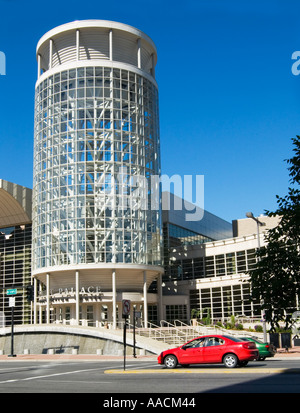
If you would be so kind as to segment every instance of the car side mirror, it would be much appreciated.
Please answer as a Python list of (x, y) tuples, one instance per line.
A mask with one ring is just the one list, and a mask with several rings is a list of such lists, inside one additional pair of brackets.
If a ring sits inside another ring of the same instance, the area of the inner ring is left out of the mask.
[(186, 350), (186, 346), (184, 344), (181, 348), (182, 350)]

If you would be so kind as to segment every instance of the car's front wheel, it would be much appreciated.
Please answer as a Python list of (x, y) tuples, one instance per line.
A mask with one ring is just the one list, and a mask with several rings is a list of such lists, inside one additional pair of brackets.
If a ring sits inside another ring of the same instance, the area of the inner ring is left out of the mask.
[(238, 364), (238, 359), (236, 355), (231, 353), (230, 354), (226, 354), (223, 359), (223, 362), (225, 366), (229, 368), (233, 368), (237, 366)]
[(166, 368), (172, 369), (176, 367), (178, 363), (177, 358), (173, 355), (167, 355), (164, 360), (164, 364)]

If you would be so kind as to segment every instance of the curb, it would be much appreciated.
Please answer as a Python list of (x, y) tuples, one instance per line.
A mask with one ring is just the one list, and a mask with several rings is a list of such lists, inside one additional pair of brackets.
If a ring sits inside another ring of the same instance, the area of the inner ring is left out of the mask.
[[(58, 354), (50, 355), (41, 355), (37, 354), (27, 355), (19, 354), (21, 355), (16, 355), (12, 356), (8, 355), (0, 355), (0, 362), (3, 361), (100, 361), (119, 360), (123, 360), (125, 356), (103, 355), (91, 355), (87, 354), (75, 355)], [(138, 356), (134, 357), (131, 355), (126, 355), (126, 360), (130, 361), (153, 360), (157, 361), (157, 356)]]
[[(59, 361), (99, 361), (120, 360), (124, 360), (124, 355), (107, 355), (85, 354), (18, 354), (13, 356), (7, 355), (0, 355), (0, 362), (3, 361)], [(265, 359), (264, 362), (269, 362), (273, 360), (278, 361), (280, 360), (285, 361), (291, 360), (292, 361), (300, 360), (300, 351), (295, 352), (291, 351), (292, 352), (282, 352), (276, 353), (274, 357)], [(126, 355), (126, 359), (132, 361), (138, 360), (141, 361), (143, 360), (148, 361), (157, 361), (158, 354), (148, 355), (137, 355), (135, 358), (131, 353), (130, 355)]]

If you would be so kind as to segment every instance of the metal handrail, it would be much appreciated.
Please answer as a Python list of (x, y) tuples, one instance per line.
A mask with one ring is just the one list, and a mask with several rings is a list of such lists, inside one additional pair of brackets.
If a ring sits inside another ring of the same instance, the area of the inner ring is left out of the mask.
[[(135, 326), (135, 335), (146, 337), (166, 343), (174, 345), (180, 345), (200, 335), (213, 334), (217, 334), (235, 336), (254, 336), (259, 337), (258, 332), (247, 332), (246, 335), (244, 330), (228, 330), (218, 326), (212, 326), (201, 324), (203, 323), (193, 321), (193, 325), (189, 325), (179, 320), (174, 320), (174, 324), (170, 323), (165, 320), (161, 320), (160, 327), (150, 322), (145, 325), (143, 322), (141, 327)], [(128, 332), (133, 332), (133, 325), (128, 323)], [(117, 324), (122, 328), (124, 327), (124, 321)]]
[(156, 325), (148, 321), (147, 326), (144, 326), (144, 323), (142, 323), (142, 327), (136, 327), (136, 331), (135, 329), (137, 335), (144, 336), (158, 340), (166, 342), (166, 335), (165, 335), (163, 330), (162, 330)]

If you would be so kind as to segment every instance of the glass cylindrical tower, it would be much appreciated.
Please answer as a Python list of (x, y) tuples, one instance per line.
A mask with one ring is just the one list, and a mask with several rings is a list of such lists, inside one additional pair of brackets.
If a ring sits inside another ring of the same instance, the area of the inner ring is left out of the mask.
[(161, 241), (161, 217), (159, 203), (153, 201), (159, 193), (160, 157), (158, 101), (158, 88), (155, 80), (156, 48), (151, 39), (142, 32), (125, 24), (99, 20), (77, 21), (60, 26), (46, 33), (37, 44), (38, 78), (36, 85), (35, 112), (33, 211), (33, 274), (43, 287), (39, 293), (35, 309), (37, 314), (45, 310), (47, 323), (58, 320), (77, 324), (81, 321), (90, 325), (101, 325), (105, 321), (115, 326), (120, 316), (120, 302), (127, 296), (142, 310), (146, 322), (150, 305), (159, 307), (159, 295), (146, 294), (147, 288), (162, 272), (160, 251)]

